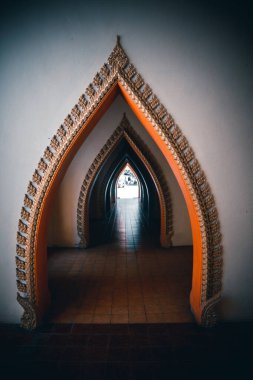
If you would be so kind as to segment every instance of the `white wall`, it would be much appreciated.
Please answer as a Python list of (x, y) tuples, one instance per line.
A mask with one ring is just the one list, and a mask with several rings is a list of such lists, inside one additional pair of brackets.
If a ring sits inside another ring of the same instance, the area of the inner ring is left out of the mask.
[(138, 120), (124, 100), (122, 96), (118, 96), (112, 105), (83, 144), (72, 161), (66, 173), (59, 189), (55, 197), (54, 204), (50, 220), (48, 246), (62, 246), (69, 247), (78, 246), (80, 241), (77, 232), (77, 207), (80, 190), (85, 176), (97, 154), (120, 123), (125, 112), (131, 125), (142, 138), (153, 153), (162, 168), (170, 190), (173, 209), (173, 221), (174, 233), (172, 241), (174, 246), (181, 245), (191, 245), (192, 241), (191, 228), (187, 208), (180, 188), (174, 176), (163, 155)]
[(116, 34), (122, 35), (122, 43), (130, 58), (174, 117), (191, 144), (209, 180), (217, 202), (223, 236), (224, 262), (222, 317), (227, 320), (253, 318), (253, 275), (252, 235), (253, 215), (252, 188), (253, 183), (252, 168), (252, 49), (250, 41), (248, 24), (251, 17), (249, 10), (242, 4), (232, 13), (234, 3), (230, 1), (224, 9), (220, 2), (205, 9), (202, 2), (186, 6), (181, 0), (175, 5), (159, 0), (155, 2), (147, 1), (144, 6), (140, 1), (116, 2), (94, 2), (73, 1), (68, 4), (53, 2), (48, 4), (21, 0), (17, 2), (12, 1), (1, 13), (0, 38), (1, 66), (0, 75), (1, 91), (0, 114), (0, 153), (1, 157), (0, 176), (0, 213), (1, 217), (0, 240), (0, 321), (18, 322), (21, 314), (21, 309), (16, 301), (15, 264), (15, 250), (17, 225), (25, 191), (34, 169), (51, 137), (112, 50)]

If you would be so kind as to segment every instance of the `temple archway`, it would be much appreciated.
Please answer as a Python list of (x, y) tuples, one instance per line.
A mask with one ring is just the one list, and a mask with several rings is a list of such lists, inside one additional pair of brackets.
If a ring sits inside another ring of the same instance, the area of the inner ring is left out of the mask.
[(21, 325), (27, 328), (35, 328), (40, 321), (48, 307), (50, 297), (48, 292), (46, 242), (47, 224), (51, 200), (73, 156), (101, 117), (112, 103), (120, 91), (126, 101), (146, 130), (160, 149), (172, 170), (184, 195), (190, 217), (194, 247), (192, 285), (190, 300), (191, 308), (197, 322), (206, 325), (211, 325), (216, 322), (215, 305), (220, 298), (222, 274), (222, 257), (221, 236), (217, 210), (209, 184), (187, 140), (171, 116), (139, 74), (122, 48), (118, 40), (107, 62), (95, 76), (93, 81), (86, 90), (51, 140), (38, 164), (28, 185), (21, 212), (21, 217), (18, 224), (17, 243), (16, 271), (17, 275), (18, 301), (24, 309)]

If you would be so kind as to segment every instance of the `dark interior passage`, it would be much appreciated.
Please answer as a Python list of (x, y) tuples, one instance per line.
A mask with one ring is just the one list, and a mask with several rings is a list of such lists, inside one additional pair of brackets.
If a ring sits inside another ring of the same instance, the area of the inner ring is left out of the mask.
[(99, 244), (85, 250), (69, 248), (63, 249), (49, 249), (49, 284), (52, 298), (51, 307), (47, 317), (50, 322), (65, 323), (170, 323), (174, 322), (181, 323), (193, 321), (189, 304), (189, 295), (191, 287), (192, 261), (192, 247), (177, 247), (166, 249), (160, 247), (158, 235), (153, 226), (147, 224), (141, 211), (139, 199), (119, 199), (110, 217), (110, 223), (97, 231), (97, 236), (100, 240), (103, 232), (104, 244)]

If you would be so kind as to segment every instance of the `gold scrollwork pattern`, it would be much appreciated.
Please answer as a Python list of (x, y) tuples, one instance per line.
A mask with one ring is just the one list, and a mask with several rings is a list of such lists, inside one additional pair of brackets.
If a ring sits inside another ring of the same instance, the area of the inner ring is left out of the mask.
[[(220, 297), (222, 273), (222, 252), (220, 228), (216, 205), (209, 185), (191, 147), (172, 117), (153, 92), (150, 86), (146, 84), (133, 65), (117, 39), (117, 43), (108, 59), (96, 75), (93, 81), (87, 88), (55, 134), (40, 160), (29, 183), (22, 208), (20, 219), (23, 224), (19, 224), (17, 236), (16, 261), (18, 269), (24, 271), (26, 280), (22, 280), (25, 286), (21, 288), (18, 284), (18, 301), (24, 309), (24, 314), (22, 318), (22, 325), (33, 329), (36, 325), (36, 273), (34, 268), (38, 227), (38, 222), (41, 212), (41, 207), (50, 184), (54, 179), (54, 174), (75, 137), (81, 132), (83, 127), (90, 117), (95, 114), (102, 101), (115, 83), (119, 83), (127, 92), (133, 101), (147, 119), (153, 126), (154, 130), (170, 151), (192, 196), (201, 229), (202, 253), (202, 271), (201, 306), (203, 311), (208, 307), (209, 311)], [(210, 326), (210, 319), (214, 320), (213, 313), (208, 313), (202, 312), (202, 323)], [(28, 227), (20, 230), (24, 223)], [(25, 211), (31, 216), (27, 219)], [(25, 264), (20, 264), (21, 260)], [(23, 268), (19, 268), (19, 263)]]
[(110, 154), (115, 148), (121, 139), (124, 137), (137, 154), (151, 175), (158, 191), (162, 216), (161, 231), (161, 244), (164, 246), (170, 246), (173, 232), (172, 207), (170, 193), (167, 183), (160, 166), (157, 162), (147, 146), (133, 128), (124, 113), (124, 115), (121, 122), (112, 135), (107, 141), (94, 160), (89, 169), (84, 179), (79, 195), (77, 211), (77, 228), (80, 239), (80, 247), (88, 247), (90, 238), (89, 235), (89, 202), (90, 190), (98, 172)]

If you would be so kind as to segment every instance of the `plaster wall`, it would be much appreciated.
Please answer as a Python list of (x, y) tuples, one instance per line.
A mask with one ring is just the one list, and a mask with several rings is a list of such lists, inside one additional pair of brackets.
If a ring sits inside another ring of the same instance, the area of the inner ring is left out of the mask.
[(176, 6), (173, 2), (151, 1), (142, 2), (129, 0), (128, 2), (94, 2), (73, 1), (68, 4), (55, 2), (13, 1), (1, 10), (0, 43), (1, 60), (0, 81), (1, 85), (0, 118), (0, 213), (1, 217), (0, 236), (0, 321), (18, 323), (22, 311), (16, 300), (15, 259), (16, 233), (24, 194), (34, 169), (50, 139), (113, 48), (116, 34), (122, 35), (122, 43), (131, 60), (176, 120), (191, 144), (211, 185), (218, 208), (223, 236), (224, 255), (223, 296), (221, 307), (221, 318), (227, 320), (240, 320), (253, 318), (252, 233), (253, 217), (252, 134), (252, 50), (249, 23), (253, 14), (242, 4), (235, 10), (233, 1), (222, 9), (222, 2), (212, 2), (205, 8), (202, 1), (193, 3), (178, 1)]
[(69, 247), (78, 246), (80, 239), (77, 233), (77, 219), (76, 214), (79, 195), (83, 180), (97, 154), (120, 123), (124, 112), (125, 112), (131, 125), (142, 138), (153, 153), (162, 168), (170, 190), (173, 209), (173, 221), (174, 233), (172, 241), (174, 246), (181, 245), (192, 245), (191, 228), (187, 208), (180, 188), (168, 164), (154, 142), (150, 137), (121, 96), (118, 96), (112, 105), (83, 144), (72, 161), (65, 175), (54, 201), (54, 206), (51, 216), (51, 222), (49, 227), (48, 246), (62, 246)]

